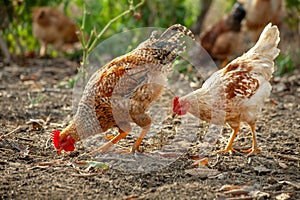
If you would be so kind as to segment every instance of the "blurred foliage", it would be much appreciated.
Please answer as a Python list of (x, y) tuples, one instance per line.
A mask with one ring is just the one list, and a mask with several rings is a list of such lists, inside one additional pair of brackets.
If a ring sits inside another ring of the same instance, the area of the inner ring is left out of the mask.
[[(276, 63), (277, 69), (275, 73), (275, 75), (279, 76), (284, 75), (284, 74), (293, 72), (296, 67), (299, 67), (300, 63), (299, 57), (300, 55), (300, 48), (296, 49), (289, 49), (285, 52), (281, 52), (280, 54), (275, 61)], [(300, 32), (300, 0), (285, 0), (285, 5), (286, 15), (284, 21), (293, 31), (293, 32), (299, 36)]]
[[(141, 8), (135, 11), (131, 15), (127, 15), (120, 19), (110, 26), (110, 30), (105, 34), (105, 37), (110, 36), (114, 33), (131, 29), (139, 27), (162, 27), (166, 28), (173, 24), (178, 23), (184, 24), (189, 27), (194, 21), (199, 13), (199, 7), (192, 4), (196, 3), (192, 0), (146, 0), (146, 1)], [(106, 25), (108, 21), (128, 9), (129, 4), (128, 0), (113, 1), (109, 0), (105, 0), (99, 1), (95, 0), (86, 1), (86, 7), (88, 12), (86, 22), (86, 31), (89, 32), (95, 27), (97, 29), (101, 29)], [(83, 8), (83, 0), (73, 0), (79, 8)], [(82, 24), (82, 18), (80, 15), (77, 19), (78, 24)], [(137, 4), (142, 0), (134, 0), (133, 5)]]
[[(297, 28), (300, 24), (300, 0), (285, 0), (286, 6), (286, 12), (287, 16), (286, 16), (285, 20), (291, 28)], [(298, 31), (300, 31), (299, 29)]]
[[(300, 63), (297, 63), (293, 60), (291, 54), (290, 50), (288, 50), (288, 51), (284, 53), (280, 53), (276, 59), (275, 61), (276, 65), (277, 68), (275, 72), (275, 76), (281, 76), (287, 73), (290, 73), (294, 71), (296, 67), (297, 64), (299, 65)], [(300, 55), (300, 48), (296, 51), (298, 52), (294, 52), (296, 55), (298, 59)]]
[[(85, 65), (87, 64), (87, 58), (88, 56), (101, 40), (104, 35), (111, 26), (120, 19), (129, 14), (132, 12), (134, 17), (138, 19), (142, 18), (141, 17), (141, 14), (136, 12), (137, 9), (142, 6), (145, 2), (145, 0), (142, 0), (137, 4), (135, 6), (133, 0), (128, 0), (129, 5), (127, 9), (109, 20), (102, 29), (101, 31), (98, 31), (95, 26), (95, 25), (91, 27), (94, 28), (90, 31), (86, 31), (87, 27), (90, 24), (87, 24), (87, 6), (85, 2), (84, 1), (83, 8), (83, 12), (81, 25), (80, 29), (84, 34), (81, 34), (79, 38), (81, 42), (83, 49), (82, 64)], [(89, 37), (90, 38), (86, 39), (85, 35), (89, 35)], [(87, 32), (89, 33), (91, 34), (87, 34)]]
[[(54, 0), (50, 1), (44, 0), (1, 0), (0, 5), (0, 25), (2, 37), (6, 42), (10, 52), (13, 54), (19, 54), (23, 55), (27, 52), (37, 51), (39, 46), (38, 41), (33, 37), (31, 23), (32, 25), (31, 12), (33, 7), (44, 6), (49, 6), (58, 7), (61, 9), (80, 26), (82, 23), (83, 4), (85, 3), (87, 12), (84, 32), (89, 34), (94, 28), (98, 33), (112, 19), (121, 13), (129, 9), (129, 0), (100, 0), (102, 1), (94, 0)], [(151, 26), (158, 27), (162, 27), (166, 28), (172, 24), (179, 23), (189, 26), (195, 21), (197, 16), (199, 13), (199, 7), (192, 4), (196, 3), (192, 0), (147, 0), (140, 9), (122, 17), (112, 24), (110, 26), (108, 30), (103, 34), (102, 39), (103, 40), (116, 33), (139, 27), (147, 27)], [(132, 0), (134, 5), (138, 4), (141, 0)]]
[(187, 60), (179, 59), (177, 58), (174, 63), (173, 69), (174, 67), (174, 71), (172, 75), (173, 76), (180, 76), (178, 75), (182, 74), (186, 77), (187, 77), (189, 81), (194, 81), (195, 76), (195, 72), (194, 72), (192, 64), (188, 61)]
[(10, 52), (14, 54), (20, 54), (24, 55), (27, 52), (37, 49), (38, 45), (38, 41), (33, 37), (32, 33), (31, 22), (32, 24), (31, 15), (31, 11), (33, 7), (38, 6), (56, 6), (60, 4), (64, 0), (54, 0), (50, 1), (40, 0), (3, 0), (0, 4), (1, 7), (0, 10), (5, 10), (1, 14), (0, 18), (7, 19), (7, 23), (5, 27), (1, 26), (1, 32), (3, 38), (6, 42)]
[[(42, 6), (50, 6), (57, 7), (65, 13), (71, 18), (80, 26), (83, 24), (83, 11), (84, 3), (86, 6), (85, 25), (83, 31), (89, 35), (93, 30), (98, 33), (102, 31), (105, 26), (113, 19), (119, 15), (129, 10), (131, 12), (119, 18), (111, 24), (107, 30), (101, 35), (100, 42), (115, 34), (128, 30), (141, 27), (159, 27), (166, 28), (173, 24), (178, 23), (182, 24), (188, 27), (195, 23), (200, 12), (201, 5), (200, 0), (145, 0), (144, 4), (136, 10), (132, 10), (130, 6), (138, 4), (142, 0), (63, 0), (54, 0), (50, 1), (44, 0), (0, 0), (0, 33), (7, 45), (11, 53), (15, 55), (24, 55), (33, 51), (38, 52), (39, 44), (32, 34), (32, 26), (31, 11), (33, 7)], [(290, 27), (295, 29), (300, 27), (300, 0), (285, 0), (287, 16), (285, 20)], [(285, 73), (295, 67), (295, 63), (290, 64), (293, 62), (288, 53), (285, 53), (280, 55), (277, 61), (280, 70), (279, 74)], [(229, 11), (236, 0), (230, 0), (224, 2), (222, 6), (226, 6), (226, 11)], [(182, 68), (183, 72), (188, 71), (188, 68)], [(55, 50), (51, 55), (56, 55)]]

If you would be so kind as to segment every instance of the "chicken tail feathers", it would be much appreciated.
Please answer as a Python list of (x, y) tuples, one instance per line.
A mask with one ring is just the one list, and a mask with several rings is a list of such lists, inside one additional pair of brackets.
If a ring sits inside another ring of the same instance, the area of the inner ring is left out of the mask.
[(249, 50), (248, 53), (253, 53), (261, 55), (261, 56), (269, 58), (270, 60), (274, 60), (278, 55), (280, 51), (277, 47), (280, 40), (278, 27), (269, 23), (264, 29), (261, 34), (258, 41), (257, 42), (254, 47)]
[(261, 34), (259, 39), (255, 45), (245, 54), (241, 57), (236, 60), (247, 59), (251, 64), (252, 70), (251, 69), (252, 72), (265, 78), (265, 80), (270, 80), (274, 71), (274, 59), (278, 56), (280, 51), (278, 48), (278, 44), (280, 40), (278, 27), (269, 23), (264, 29)]

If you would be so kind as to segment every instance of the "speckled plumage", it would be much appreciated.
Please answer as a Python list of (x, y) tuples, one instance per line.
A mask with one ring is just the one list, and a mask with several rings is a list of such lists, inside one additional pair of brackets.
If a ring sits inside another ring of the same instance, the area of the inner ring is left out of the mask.
[(134, 152), (138, 147), (142, 139), (150, 128), (151, 122), (151, 117), (146, 113), (152, 102), (156, 100), (160, 96), (164, 86), (167, 73), (171, 70), (171, 65), (180, 52), (184, 50), (184, 42), (183, 37), (188, 36), (193, 38), (193, 34), (188, 29), (181, 25), (177, 24), (172, 26), (159, 36), (156, 32), (153, 32), (149, 39), (145, 41), (132, 51), (111, 61), (93, 74), (86, 86), (79, 104), (77, 112), (73, 120), (69, 126), (61, 132), (61, 136), (70, 135), (77, 141), (105, 131), (113, 127), (119, 128), (120, 135), (104, 146), (101, 150), (105, 150), (110, 146), (126, 136), (131, 130), (130, 123), (134, 122), (142, 128), (142, 132), (136, 144), (133, 148)]

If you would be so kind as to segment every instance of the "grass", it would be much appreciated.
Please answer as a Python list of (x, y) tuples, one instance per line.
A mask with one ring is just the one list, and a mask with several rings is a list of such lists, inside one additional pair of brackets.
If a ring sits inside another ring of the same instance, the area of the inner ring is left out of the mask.
[(43, 95), (41, 95), (40, 91), (37, 96), (38, 97), (32, 98), (29, 92), (27, 95), (28, 95), (29, 104), (29, 108), (32, 108), (33, 107), (44, 100), (45, 96)]
[[(293, 60), (290, 49), (284, 53), (278, 54), (280, 55), (276, 58), (275, 63), (277, 67), (277, 69), (275, 73), (275, 76), (281, 76), (288, 73), (292, 73), (296, 68), (296, 64), (295, 60)], [(300, 54), (300, 47), (296, 52), (295, 58), (299, 58)]]

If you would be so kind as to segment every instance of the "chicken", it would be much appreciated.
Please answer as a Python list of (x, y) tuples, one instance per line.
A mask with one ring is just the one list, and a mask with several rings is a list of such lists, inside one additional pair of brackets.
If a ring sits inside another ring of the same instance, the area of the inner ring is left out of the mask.
[(152, 102), (159, 98), (163, 90), (167, 74), (170, 70), (173, 62), (180, 52), (185, 48), (184, 39), (191, 37), (194, 38), (192, 32), (180, 24), (169, 27), (159, 38), (156, 31), (152, 33), (149, 39), (145, 41), (132, 51), (111, 61), (93, 74), (86, 86), (79, 104), (77, 112), (69, 125), (61, 132), (55, 131), (51, 134), (52, 140), (58, 154), (63, 150), (68, 151), (73, 151), (75, 142), (82, 140), (90, 136), (104, 132), (113, 127), (117, 127), (119, 134), (98, 149), (94, 150), (91, 154), (107, 151), (111, 146), (127, 136), (131, 129), (130, 123), (134, 123), (142, 128), (141, 133), (130, 151), (134, 152), (138, 150), (142, 140), (150, 128), (151, 124), (151, 117), (146, 113)]
[(41, 45), (40, 56), (45, 56), (46, 54), (48, 44), (52, 44), (56, 50), (65, 51), (69, 49), (73, 48), (73, 44), (79, 41), (78, 37), (76, 33), (78, 30), (74, 22), (73, 22), (66, 16), (62, 13), (56, 9), (51, 7), (37, 7), (33, 8), (32, 17), (33, 22), (32, 25), (33, 34), (39, 41)]
[[(13, 2), (9, 1), (1, 1), (0, 4), (0, 16), (1, 14), (0, 23), (0, 58), (4, 61), (4, 63), (9, 65), (11, 62), (12, 61), (10, 52), (6, 43), (5, 40), (4, 30), (7, 30), (10, 26), (11, 20), (15, 14), (14, 11), (14, 9)], [(3, 59), (2, 59), (2, 55), (5, 58)]]
[(240, 3), (236, 3), (233, 7), (231, 12), (222, 19), (217, 23), (201, 37), (201, 44), (204, 49), (211, 55), (213, 59), (221, 60), (226, 62), (229, 55), (235, 51), (239, 46), (240, 41), (239, 38), (239, 34), (241, 27), (241, 22), (244, 18), (246, 14), (244, 8)]
[(241, 0), (239, 1), (243, 4), (247, 14), (243, 23), (243, 28), (246, 33), (249, 33), (250, 39), (251, 41), (256, 42), (258, 39), (261, 32), (267, 24), (271, 22), (272, 23), (280, 27), (283, 16), (283, 4), (282, 0)]
[(251, 155), (259, 152), (256, 140), (255, 129), (258, 114), (262, 109), (265, 99), (270, 96), (271, 86), (269, 82), (274, 70), (274, 60), (278, 55), (280, 51), (277, 47), (280, 40), (278, 28), (270, 23), (265, 28), (255, 46), (251, 48), (248, 52), (237, 58), (230, 63), (224, 68), (216, 72), (204, 83), (202, 87), (187, 95), (182, 97), (175, 97), (173, 103), (173, 115), (183, 115), (188, 112), (201, 119), (217, 125), (222, 125), (227, 122), (233, 130), (226, 147), (222, 152), (227, 152), (231, 153), (235, 151), (232, 146), (235, 138), (240, 128), (240, 123), (245, 122), (250, 126), (252, 134), (252, 148), (247, 151)]

